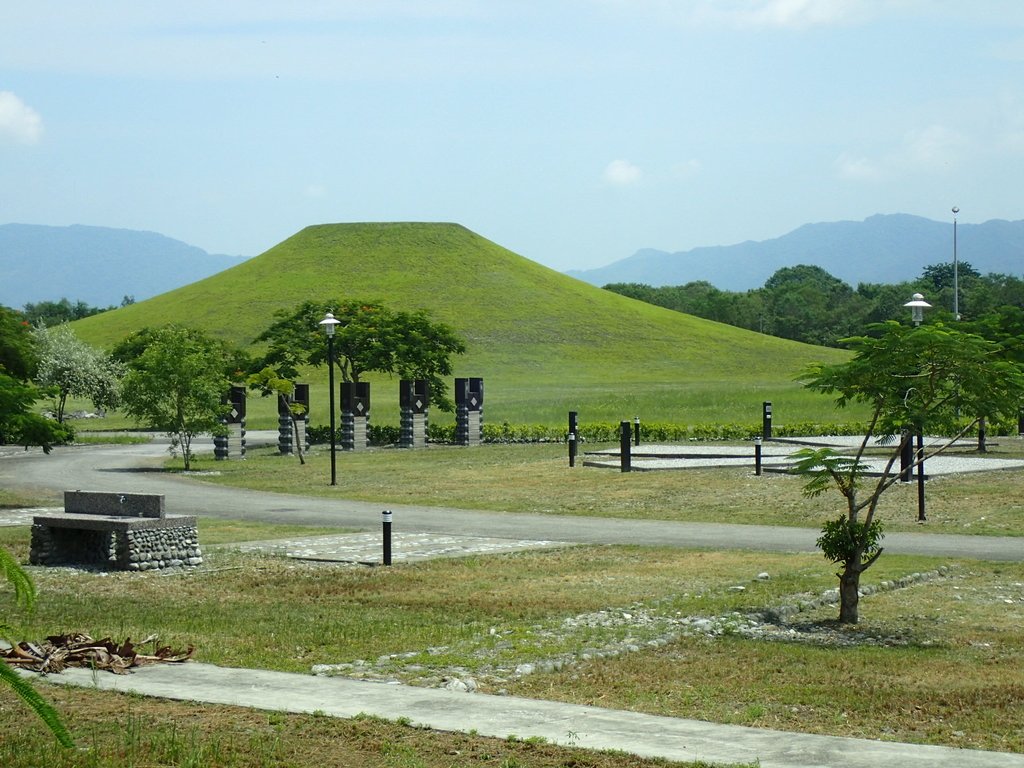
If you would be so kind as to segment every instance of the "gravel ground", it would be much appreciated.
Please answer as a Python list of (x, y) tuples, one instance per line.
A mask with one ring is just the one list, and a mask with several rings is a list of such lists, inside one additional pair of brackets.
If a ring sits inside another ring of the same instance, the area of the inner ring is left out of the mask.
[[(648, 649), (659, 648), (685, 637), (714, 637), (733, 635), (770, 642), (792, 642), (834, 647), (927, 645), (929, 641), (895, 634), (884, 635), (854, 626), (846, 627), (810, 619), (807, 613), (838, 603), (838, 590), (832, 589), (818, 595), (805, 594), (792, 596), (786, 601), (751, 613), (731, 613), (715, 616), (685, 616), (678, 612), (661, 611), (657, 606), (637, 604), (626, 608), (612, 608), (565, 618), (559, 622), (534, 626), (525, 637), (519, 632), (514, 638), (505, 638), (500, 630), (492, 627), (488, 636), (475, 639), (473, 649), (444, 646), (337, 664), (318, 664), (311, 669), (313, 674), (471, 691), (484, 689), (500, 693), (508, 682), (531, 674), (556, 671), (597, 658), (611, 658)], [(908, 588), (918, 584), (950, 577), (952, 572), (944, 567), (930, 572), (913, 574), (862, 589), (862, 596)], [(578, 650), (514, 663), (503, 661), (504, 652), (514, 647), (518, 659), (532, 642), (540, 647), (567, 646)], [(450, 653), (463, 654), (468, 652), (475, 662), (473, 670), (458, 666), (433, 665), (430, 658)], [(766, 572), (757, 576), (758, 580), (771, 578)], [(1023, 584), (1019, 599), (1024, 602)], [(743, 584), (730, 589), (744, 590)]]

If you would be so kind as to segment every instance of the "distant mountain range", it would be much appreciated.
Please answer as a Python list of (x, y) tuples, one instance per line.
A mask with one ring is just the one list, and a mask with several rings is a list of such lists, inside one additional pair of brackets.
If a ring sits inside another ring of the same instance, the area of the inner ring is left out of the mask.
[[(674, 253), (647, 248), (602, 268), (568, 271), (569, 275), (599, 286), (620, 281), (675, 286), (702, 279), (723, 290), (739, 291), (760, 287), (779, 268), (804, 264), (818, 266), (855, 287), (859, 282), (896, 283), (917, 278), (928, 265), (952, 261), (952, 224), (903, 214), (875, 215), (860, 222), (846, 221), (808, 224), (776, 239), (725, 246), (701, 247)], [(209, 253), (200, 248), (153, 232), (78, 225), (64, 227), (18, 224), (0, 225), (0, 305), (19, 308), (28, 303), (65, 298), (101, 307), (120, 304), (125, 295), (141, 301), (189, 284), (242, 263), (246, 257)], [(1024, 274), (1024, 221), (991, 220), (982, 224), (957, 224), (957, 257), (982, 273)]]
[[(699, 247), (688, 251), (671, 253), (653, 249), (643, 249), (629, 257), (600, 268), (568, 271), (569, 275), (598, 286), (622, 282), (645, 283), (653, 286), (680, 285), (695, 281), (706, 281), (723, 290), (741, 291), (761, 287), (779, 268), (804, 264), (818, 266), (854, 287), (859, 283), (898, 283), (919, 277), (926, 266), (953, 261), (953, 224), (904, 214), (874, 215), (861, 222), (847, 221), (808, 224), (778, 238), (759, 242), (749, 241), (729, 246)], [(1009, 274), (1019, 277), (1024, 273), (1024, 221), (991, 220), (981, 224), (957, 224), (957, 257), (981, 273)]]
[(19, 224), (0, 225), (0, 305), (19, 308), (28, 303), (66, 298), (73, 302), (82, 301), (92, 306), (118, 305), (126, 295), (140, 301), (191, 283), (241, 263), (245, 257), (208, 253), (202, 249), (154, 232), (76, 225), (63, 227)]

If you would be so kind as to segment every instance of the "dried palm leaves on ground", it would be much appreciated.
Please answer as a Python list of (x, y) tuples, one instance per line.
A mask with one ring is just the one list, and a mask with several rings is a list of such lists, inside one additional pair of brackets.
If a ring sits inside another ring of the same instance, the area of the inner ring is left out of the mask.
[(195, 649), (190, 645), (185, 652), (175, 652), (169, 646), (157, 646), (157, 636), (153, 635), (140, 642), (139, 646), (152, 643), (153, 651), (149, 654), (140, 653), (129, 638), (119, 645), (108, 637), (98, 641), (85, 634), (75, 634), (48, 636), (42, 644), (22, 642), (0, 654), (1, 659), (14, 666), (42, 673), (58, 673), (69, 667), (81, 667), (108, 671), (118, 674), (127, 674), (131, 668), (155, 663), (168, 662), (172, 663), (183, 662), (190, 659)]

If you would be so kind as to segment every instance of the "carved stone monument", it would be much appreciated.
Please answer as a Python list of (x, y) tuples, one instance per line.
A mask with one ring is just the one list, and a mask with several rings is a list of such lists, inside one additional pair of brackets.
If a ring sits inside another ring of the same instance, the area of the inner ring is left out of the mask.
[(427, 380), (400, 380), (400, 432), (399, 447), (406, 448), (421, 448), (426, 446), (426, 432), (427, 428), (430, 396), (430, 386)]
[(370, 384), (365, 382), (343, 382), (341, 386), (341, 408), (342, 412), (341, 435), (341, 449), (349, 451), (364, 450), (368, 447), (368, 430), (370, 407)]
[(246, 388), (242, 386), (232, 386), (229, 392), (224, 396), (224, 402), (231, 406), (226, 416), (222, 417), (221, 422), (227, 429), (226, 434), (214, 436), (214, 452), (216, 460), (240, 459), (245, 457), (246, 447), (245, 435), (246, 397)]
[(483, 439), (483, 378), (455, 378), (456, 425), (455, 440), (456, 444), (466, 446), (481, 444)]

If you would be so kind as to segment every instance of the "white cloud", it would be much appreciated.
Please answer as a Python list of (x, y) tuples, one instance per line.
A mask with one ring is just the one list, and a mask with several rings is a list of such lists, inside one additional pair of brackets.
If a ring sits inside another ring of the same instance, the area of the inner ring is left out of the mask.
[(695, 16), (701, 20), (730, 23), (742, 26), (800, 29), (840, 25), (864, 20), (874, 15), (874, 3), (863, 0), (733, 0), (729, 3), (718, 0), (707, 0), (696, 7)]
[(931, 125), (923, 129), (911, 131), (906, 135), (905, 141), (906, 157), (909, 162), (919, 167), (925, 168), (948, 164), (958, 158), (966, 142), (964, 138), (958, 133), (940, 125)]
[(628, 186), (637, 184), (642, 179), (643, 174), (640, 168), (626, 160), (620, 159), (611, 161), (604, 171), (604, 178), (607, 183), (617, 186)]
[(694, 159), (675, 164), (671, 169), (672, 178), (677, 179), (689, 179), (699, 174), (702, 168), (701, 161)]
[(872, 161), (862, 157), (856, 157), (844, 152), (836, 159), (835, 164), (838, 177), (843, 180), (860, 181), (873, 181), (881, 178), (882, 172)]
[(34, 144), (39, 141), (43, 129), (42, 118), (35, 110), (28, 106), (16, 95), (9, 91), (0, 91), (0, 139), (7, 138), (12, 139), (16, 142), (26, 144)]
[(918, 175), (944, 172), (951, 168), (961, 165), (970, 148), (968, 139), (958, 132), (939, 124), (932, 125), (906, 132), (900, 144), (887, 153), (874, 158), (858, 156), (845, 152), (841, 153), (835, 162), (836, 173), (839, 178), (852, 181), (873, 181), (908, 174)]

